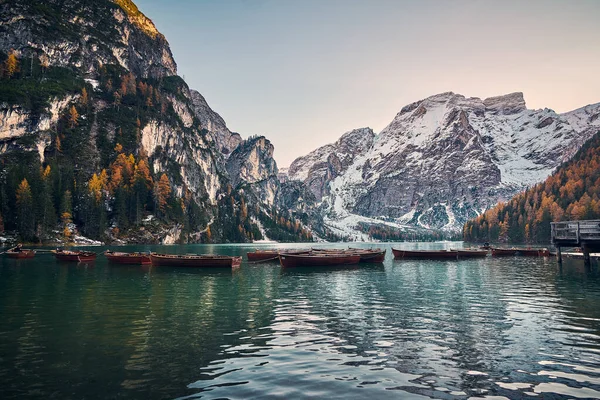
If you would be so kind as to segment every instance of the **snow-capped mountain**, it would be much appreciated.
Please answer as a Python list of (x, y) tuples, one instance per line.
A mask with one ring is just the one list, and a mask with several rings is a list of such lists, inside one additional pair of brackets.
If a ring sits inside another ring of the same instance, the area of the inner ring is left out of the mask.
[(291, 180), (303, 180), (317, 198), (321, 198), (329, 192), (329, 182), (344, 173), (350, 165), (354, 162), (355, 158), (366, 153), (372, 147), (375, 134), (371, 128), (361, 128), (346, 133), (336, 142), (319, 148), (305, 156), (297, 158), (290, 166), (287, 173)]
[[(367, 134), (369, 129), (350, 131), (334, 144), (324, 146), (293, 162), (288, 172), (289, 179), (303, 181), (321, 200), (327, 223), (343, 232), (352, 230), (358, 222), (381, 222), (401, 228), (406, 225), (449, 230), (459, 230), (466, 220), (523, 189), (546, 178), (559, 164), (569, 159), (584, 142), (600, 129), (600, 102), (562, 115), (549, 109), (527, 110), (522, 92), (481, 100), (449, 92), (432, 96), (404, 107), (389, 125), (377, 135)], [(337, 159), (346, 161), (339, 164), (331, 161)]]

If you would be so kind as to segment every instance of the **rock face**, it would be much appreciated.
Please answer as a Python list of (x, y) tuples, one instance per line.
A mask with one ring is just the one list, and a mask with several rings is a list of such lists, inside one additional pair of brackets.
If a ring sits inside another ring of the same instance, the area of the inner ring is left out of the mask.
[(317, 198), (321, 198), (329, 193), (329, 183), (337, 177), (343, 174), (356, 158), (365, 154), (373, 144), (375, 134), (371, 128), (361, 128), (346, 133), (336, 142), (319, 148), (305, 156), (298, 158), (291, 164), (287, 173), (289, 179), (303, 181), (310, 189)]
[[(54, 88), (36, 94), (43, 97), (34, 110), (26, 95), (0, 104), (0, 157), (35, 151), (43, 163), (47, 146), (52, 145), (55, 155), (57, 141), (68, 122), (70, 107), (77, 107), (82, 114), (76, 128), (82, 139), (81, 145), (89, 159), (77, 165), (81, 186), (102, 169), (110, 170), (109, 165), (116, 157), (117, 147), (138, 159), (146, 157), (156, 178), (164, 172), (180, 202), (196, 202), (189, 220), (196, 224), (187, 235), (193, 240), (209, 237), (216, 241), (251, 240), (263, 222), (288, 240), (310, 237), (296, 228), (294, 217), (289, 210), (280, 210), (278, 170), (273, 157), (273, 145), (262, 136), (243, 140), (239, 134), (231, 132), (219, 114), (213, 111), (200, 93), (190, 89), (177, 74), (177, 68), (166, 39), (130, 0), (100, 0), (91, 2), (83, 0), (13, 0), (0, 3), (0, 55), (4, 57), (13, 50), (25, 69), (31, 59), (31, 72), (19, 75), (22, 85), (35, 79), (43, 83), (50, 78), (44, 71), (54, 70), (53, 78), (60, 87), (60, 94), (47, 98)], [(168, 240), (185, 240), (179, 224)], [(81, 98), (85, 87), (86, 99)]]
[(243, 140), (238, 133), (232, 133), (227, 127), (225, 122), (221, 116), (210, 108), (204, 97), (197, 90), (191, 90), (190, 93), (196, 115), (200, 122), (202, 128), (205, 129), (213, 134), (217, 148), (225, 155), (229, 155)]
[[(485, 99), (469, 98), (449, 92), (433, 96), (404, 107), (387, 127), (375, 137), (362, 142), (349, 164), (345, 164), (333, 175), (336, 163), (329, 161), (338, 150), (334, 145), (325, 146), (293, 162), (288, 177), (305, 182), (322, 202), (328, 223), (342, 230), (352, 230), (356, 221), (383, 220), (396, 224), (458, 231), (466, 220), (523, 189), (546, 178), (556, 166), (570, 158), (574, 153), (599, 127), (598, 117), (600, 103), (564, 114), (558, 114), (551, 110), (527, 110), (522, 92)], [(340, 150), (345, 160), (347, 152)]]
[(234, 189), (248, 192), (260, 199), (262, 203), (270, 207), (274, 206), (279, 190), (278, 170), (273, 156), (274, 146), (263, 136), (249, 138), (236, 148), (227, 160), (226, 166)]
[(56, 0), (13, 0), (0, 4), (0, 49), (13, 49), (24, 55), (42, 53), (46, 55), (48, 64), (52, 66), (75, 67), (87, 74), (93, 74), (100, 66), (108, 64), (117, 64), (142, 78), (176, 75), (177, 67), (165, 37), (160, 34), (150, 19), (144, 16), (130, 0), (101, 1), (95, 2)]

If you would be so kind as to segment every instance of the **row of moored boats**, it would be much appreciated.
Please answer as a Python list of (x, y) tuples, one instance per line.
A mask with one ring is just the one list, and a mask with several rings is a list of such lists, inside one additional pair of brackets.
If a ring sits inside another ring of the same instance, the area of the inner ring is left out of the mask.
[[(192, 267), (235, 267), (241, 265), (242, 257), (221, 255), (189, 254), (181, 255), (169, 254), (134, 252), (117, 252), (108, 250), (103, 253), (109, 262), (118, 264), (135, 265), (181, 266)], [(83, 251), (58, 249), (50, 251), (58, 261), (69, 262), (91, 262), (95, 261), (97, 257), (97, 253), (89, 251)], [(22, 249), (20, 245), (5, 252), (8, 257), (19, 259), (33, 258), (36, 254), (36, 250), (30, 249)]]
[[(259, 250), (247, 253), (249, 262), (279, 261), (283, 267), (340, 265), (349, 264), (356, 264), (360, 262), (377, 263), (384, 262), (386, 251), (381, 249), (350, 249), (323, 249), (295, 250)], [(408, 250), (392, 249), (394, 259), (418, 259), (451, 260), (482, 258), (486, 257), (490, 254), (494, 256), (549, 256), (550, 252), (544, 248), (529, 249), (517, 248), (492, 248), (487, 246), (479, 249), (422, 250)]]
[[(320, 249), (298, 249), (284, 250), (280, 249), (266, 250), (258, 250), (247, 253), (248, 261), (253, 262), (260, 262), (277, 261), (284, 267), (319, 266), (351, 265), (361, 263), (383, 263), (387, 250), (378, 248), (372, 249), (360, 249), (356, 248), (340, 249)], [(118, 264), (170, 266), (185, 267), (235, 267), (240, 266), (243, 258), (236, 256), (205, 254), (188, 254), (182, 255), (154, 253), (128, 252), (117, 252), (108, 250), (103, 253), (109, 262)], [(544, 248), (497, 248), (486, 247), (478, 249), (424, 250), (406, 250), (392, 249), (394, 259), (421, 259), (454, 260), (486, 257), (490, 252), (492, 256), (549, 256), (550, 252)], [(89, 251), (83, 251), (58, 249), (51, 251), (58, 261), (73, 262), (91, 262), (96, 259), (97, 253)], [(36, 257), (36, 250), (22, 248), (18, 246), (4, 252), (8, 257), (20, 259)]]

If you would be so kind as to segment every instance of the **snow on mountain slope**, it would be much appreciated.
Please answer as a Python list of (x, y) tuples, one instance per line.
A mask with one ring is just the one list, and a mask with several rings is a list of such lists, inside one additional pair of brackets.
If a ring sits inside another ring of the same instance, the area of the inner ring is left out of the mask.
[[(556, 166), (570, 158), (580, 146), (600, 128), (600, 104), (592, 105), (561, 115), (549, 109), (528, 110), (521, 92), (481, 100), (448, 92), (432, 96), (404, 107), (389, 125), (377, 135), (356, 147), (361, 149), (352, 152), (351, 162), (335, 174), (325, 174), (323, 170), (333, 156), (348, 155), (334, 144), (322, 147), (309, 154), (294, 161), (289, 171), (289, 178), (304, 181), (322, 201), (326, 222), (341, 230), (351, 231), (356, 220), (384, 221), (388, 224), (450, 230), (459, 230), (465, 221), (500, 201), (507, 199), (519, 191), (546, 178)], [(315, 179), (320, 183), (315, 187)]]
[(355, 160), (355, 158), (365, 153), (372, 145), (375, 134), (371, 128), (362, 128), (353, 130), (344, 134), (335, 143), (326, 145), (317, 149), (305, 156), (297, 159), (293, 162), (287, 171), (288, 178), (292, 180), (299, 180), (304, 181), (317, 198), (321, 198), (328, 193), (328, 183), (333, 179), (342, 174)]

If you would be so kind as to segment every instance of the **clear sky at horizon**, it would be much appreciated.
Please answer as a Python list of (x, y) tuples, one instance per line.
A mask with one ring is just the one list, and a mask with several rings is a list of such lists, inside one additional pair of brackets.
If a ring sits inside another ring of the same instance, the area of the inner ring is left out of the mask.
[(452, 91), (466, 96), (483, 98), (518, 91), (523, 92), (529, 108), (551, 108), (558, 112), (564, 112), (600, 101), (600, 0), (539, 0), (517, 1), (465, 0), (461, 1), (343, 0), (134, 0), (142, 12), (152, 19), (170, 43), (179, 71), (191, 87), (201, 92), (213, 109), (222, 115), (230, 129), (244, 136), (265, 135), (275, 146), (275, 158), (280, 167), (324, 144), (333, 142), (348, 130), (368, 126), (379, 133), (404, 105), (441, 92)]

